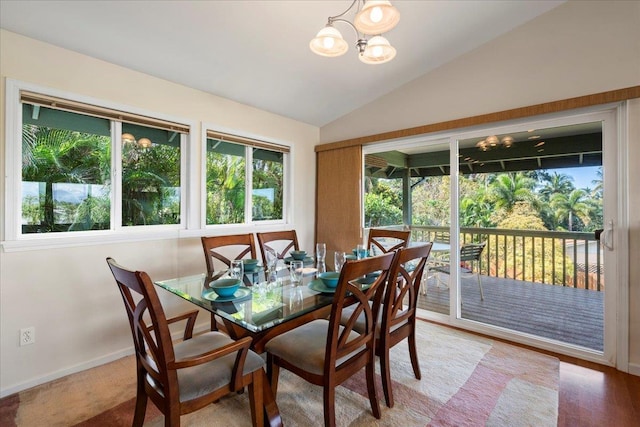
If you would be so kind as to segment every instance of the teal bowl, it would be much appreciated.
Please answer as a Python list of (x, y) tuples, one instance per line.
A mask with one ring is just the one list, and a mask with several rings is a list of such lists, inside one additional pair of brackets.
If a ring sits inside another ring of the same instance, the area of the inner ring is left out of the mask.
[(242, 259), (245, 271), (252, 271), (256, 270), (258, 266), (259, 260), (255, 259)]
[(323, 272), (318, 275), (318, 276), (323, 282), (327, 287), (334, 288), (337, 286), (339, 280), (340, 274), (339, 272)]
[(304, 260), (307, 254), (307, 253), (308, 252), (299, 250), (297, 251), (295, 250), (290, 252), (291, 256), (294, 260)]
[(221, 297), (228, 297), (233, 296), (240, 286), (240, 280), (232, 278), (226, 279), (221, 279), (213, 281), (209, 286), (217, 294)]
[[(362, 249), (361, 252), (361, 257), (364, 258), (368, 257), (369, 255), (369, 251), (366, 249)], [(353, 249), (352, 251), (353, 255), (357, 257), (358, 255), (358, 251), (357, 249)]]

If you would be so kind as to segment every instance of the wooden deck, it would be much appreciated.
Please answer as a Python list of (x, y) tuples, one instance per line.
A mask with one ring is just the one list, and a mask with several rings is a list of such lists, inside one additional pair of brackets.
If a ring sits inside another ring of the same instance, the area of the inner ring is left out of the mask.
[[(581, 346), (603, 352), (604, 320), (604, 293), (595, 291), (514, 280), (482, 276), (484, 300), (481, 300), (476, 277), (462, 278), (462, 317), (464, 318)], [(432, 276), (427, 282), (427, 294), (419, 297), (419, 308), (445, 314), (449, 314), (449, 289)], [(444, 281), (448, 280), (448, 275), (441, 275)]]

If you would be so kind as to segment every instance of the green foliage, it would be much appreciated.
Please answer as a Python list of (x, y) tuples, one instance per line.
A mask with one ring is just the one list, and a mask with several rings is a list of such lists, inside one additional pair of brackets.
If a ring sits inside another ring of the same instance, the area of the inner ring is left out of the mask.
[(370, 193), (365, 193), (365, 222), (367, 227), (374, 227), (399, 224), (402, 223), (402, 210), (392, 204), (382, 194)]
[[(533, 281), (541, 281), (545, 283), (558, 284), (563, 282), (562, 272), (564, 264), (568, 276), (573, 275), (573, 263), (563, 257), (561, 247), (563, 241), (554, 239), (537, 239), (533, 245), (524, 243), (524, 239), (507, 235), (499, 242), (490, 247), (490, 259), (497, 260), (490, 266), (492, 275), (502, 275), (506, 271), (507, 276), (518, 280)], [(531, 209), (529, 204), (522, 202), (518, 202), (514, 206), (510, 215), (498, 224), (498, 228), (510, 230), (537, 230), (541, 231), (546, 229), (540, 218)], [(534, 265), (532, 260), (539, 260)], [(552, 250), (555, 244), (557, 251)], [(540, 260), (545, 260), (544, 266)]]

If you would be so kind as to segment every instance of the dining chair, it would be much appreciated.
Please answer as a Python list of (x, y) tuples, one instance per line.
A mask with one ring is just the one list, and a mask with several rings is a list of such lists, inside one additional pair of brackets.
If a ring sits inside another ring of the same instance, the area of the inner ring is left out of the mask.
[[(420, 380), (421, 376), (416, 345), (416, 329), (415, 325), (419, 294), (424, 270), (431, 252), (432, 243), (427, 243), (422, 245), (399, 249), (389, 273), (389, 278), (381, 308), (381, 320), (377, 329), (376, 354), (379, 355), (383, 389), (387, 406), (391, 408), (394, 404), (390, 371), (391, 365), (390, 348), (407, 339), (410, 358), (415, 377)], [(360, 324), (358, 328), (364, 328)]]
[[(256, 252), (255, 239), (253, 233), (216, 236), (202, 236), (201, 240), (206, 262), (207, 272), (208, 277), (212, 278), (216, 277), (216, 259), (227, 268), (231, 266), (231, 261), (246, 258), (248, 254), (250, 258), (256, 259)], [(246, 275), (243, 281), (246, 286), (252, 286), (252, 282)]]
[[(192, 337), (198, 310), (193, 311), (167, 319), (153, 284), (148, 274), (142, 271), (131, 271), (119, 265), (110, 256), (107, 261), (123, 299), (129, 321), (134, 343), (136, 356), (137, 388), (135, 412), (133, 426), (143, 426), (147, 402), (149, 398), (165, 416), (165, 426), (180, 426), (180, 415), (193, 412), (206, 406), (233, 392), (239, 391), (248, 386), (252, 424), (256, 427), (264, 424), (263, 384), (266, 377), (263, 358), (249, 349), (252, 339), (248, 337), (235, 341), (223, 333), (212, 331)], [(182, 342), (172, 343), (169, 325), (183, 320), (187, 321)]]
[(367, 248), (371, 254), (375, 255), (383, 253), (392, 252), (400, 248), (408, 247), (407, 246), (409, 242), (411, 231), (407, 230), (377, 229), (373, 228), (369, 230)]
[[(254, 235), (251, 232), (246, 234), (216, 236), (202, 236), (201, 241), (204, 253), (207, 271), (207, 280), (213, 280), (225, 271), (216, 271), (216, 265), (222, 265), (228, 268), (232, 265), (230, 261), (245, 258), (248, 254), (251, 258), (256, 259), (256, 251)], [(211, 312), (211, 330), (225, 329), (223, 323), (219, 323), (216, 319), (216, 315)], [(243, 279), (245, 286), (252, 286), (252, 282), (246, 274)]]
[[(292, 372), (308, 382), (323, 387), (324, 419), (325, 426), (335, 427), (335, 395), (336, 387), (365, 367), (368, 396), (373, 414), (378, 420), (381, 416), (375, 383), (375, 324), (387, 277), (395, 253), (389, 253), (359, 260), (347, 261), (343, 266), (333, 300), (329, 318), (314, 320), (274, 338), (267, 342), (265, 349), (267, 353), (267, 374), (270, 379), (274, 397), (277, 392), (279, 369), (283, 368)], [(358, 279), (377, 271), (381, 272), (368, 287), (361, 288)], [(341, 326), (342, 310), (346, 306), (353, 308), (350, 320)], [(356, 322), (362, 314), (364, 329), (359, 332), (354, 329)]]
[[(461, 274), (476, 275), (482, 301), (484, 299), (482, 284), (479, 268), (474, 269), (474, 264), (478, 264), (482, 253), (485, 247), (486, 243), (481, 243), (479, 244), (466, 244), (460, 247), (460, 261), (466, 265), (464, 266), (460, 265), (460, 270)], [(440, 261), (440, 264), (431, 267), (431, 271), (450, 275), (450, 271), (451, 267), (450, 262), (446, 261), (447, 262)]]
[(276, 253), (278, 259), (283, 259), (293, 250), (299, 250), (299, 247), (296, 230), (288, 230), (286, 231), (264, 232), (256, 233), (264, 265), (268, 265), (268, 262), (266, 254), (267, 251), (272, 251)]
[[(376, 329), (376, 354), (380, 359), (382, 381), (386, 404), (390, 409), (394, 405), (390, 372), (390, 348), (407, 339), (411, 363), (416, 379), (421, 379), (415, 339), (415, 324), (419, 293), (423, 275), (433, 244), (430, 242), (406, 248), (398, 249), (389, 273), (389, 278), (379, 312)], [(350, 306), (343, 310), (341, 324), (345, 324), (350, 320), (353, 310)], [(360, 315), (354, 327), (356, 331), (360, 332), (366, 329), (364, 316)]]

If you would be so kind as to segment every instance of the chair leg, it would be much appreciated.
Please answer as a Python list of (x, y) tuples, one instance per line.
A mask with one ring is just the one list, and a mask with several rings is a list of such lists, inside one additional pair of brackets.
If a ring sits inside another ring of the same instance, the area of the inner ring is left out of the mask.
[(375, 382), (375, 355), (373, 351), (369, 362), (366, 367), (366, 374), (367, 386), (370, 403), (372, 408), (372, 412), (375, 418), (380, 419), (381, 415), (380, 409)]
[(335, 387), (329, 387), (325, 385), (323, 389), (324, 411), (325, 427), (336, 427), (335, 414)]
[(415, 327), (414, 323), (413, 329), (411, 333), (408, 337), (408, 342), (410, 357), (411, 362), (416, 379), (421, 380), (421, 374), (418, 357), (416, 344)]
[(165, 413), (165, 427), (179, 427), (180, 425), (180, 414), (178, 408), (171, 408), (170, 404), (167, 413)]
[(249, 396), (252, 421), (252, 427), (264, 427), (264, 409), (263, 386), (263, 380), (264, 374), (262, 369), (252, 372), (252, 381), (249, 385)]
[(279, 375), (279, 370), (280, 368), (274, 360), (274, 356), (267, 352), (267, 376), (269, 380), (274, 398), (275, 399), (277, 392), (278, 383)]
[(211, 323), (210, 330), (212, 331), (216, 331), (218, 330), (217, 323), (216, 319), (214, 314), (212, 312), (211, 317)]
[(139, 370), (138, 375), (137, 390), (135, 411), (134, 415), (134, 419), (132, 425), (135, 427), (139, 427), (143, 426), (146, 412), (147, 401), (148, 397), (145, 391), (144, 387), (144, 373)]
[(390, 363), (389, 348), (382, 348), (382, 352), (380, 355), (380, 362), (381, 374), (383, 389), (384, 394), (387, 407), (391, 408), (394, 406), (392, 386), (390, 374)]
[(480, 291), (481, 296), (481, 300), (484, 300), (483, 290), (481, 280), (480, 274), (478, 272), (477, 274), (477, 278)]

